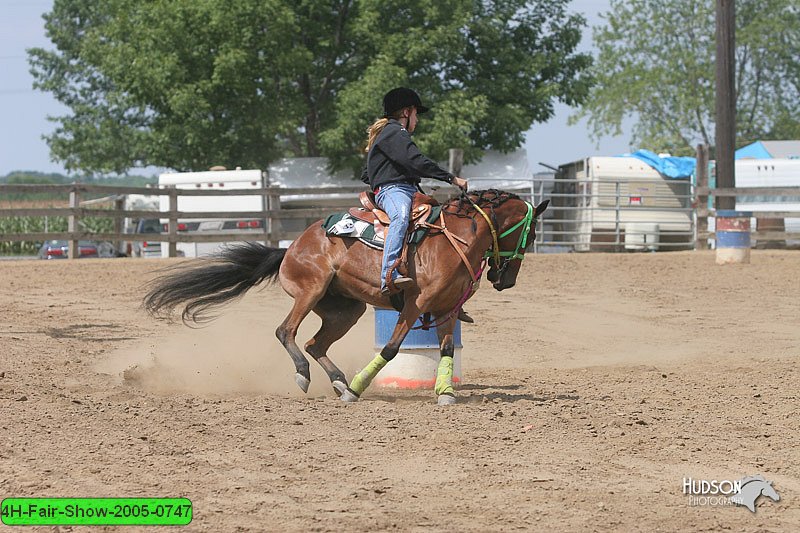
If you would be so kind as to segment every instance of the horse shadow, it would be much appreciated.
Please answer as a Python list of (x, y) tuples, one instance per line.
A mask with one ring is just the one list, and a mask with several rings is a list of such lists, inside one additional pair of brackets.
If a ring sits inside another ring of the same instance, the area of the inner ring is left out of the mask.
[[(538, 394), (522, 391), (525, 387), (521, 385), (501, 385), (465, 384), (457, 387), (457, 404), (511, 403), (521, 401), (544, 402), (559, 400), (580, 400), (580, 396), (576, 394)], [(389, 391), (371, 391), (369, 399), (384, 401), (392, 403), (403, 402), (430, 402), (432, 397), (432, 391), (423, 390), (403, 391), (393, 389)]]
[(460, 386), (457, 390), (462, 391), (469, 392), (469, 395), (460, 395), (458, 399), (471, 403), (482, 403), (493, 402), (497, 400), (501, 403), (508, 403), (520, 401), (546, 402), (556, 400), (579, 400), (580, 396), (576, 394), (538, 394), (527, 392), (505, 392), (508, 391), (523, 391), (526, 386), (517, 384), (509, 385), (501, 385), (474, 383)]

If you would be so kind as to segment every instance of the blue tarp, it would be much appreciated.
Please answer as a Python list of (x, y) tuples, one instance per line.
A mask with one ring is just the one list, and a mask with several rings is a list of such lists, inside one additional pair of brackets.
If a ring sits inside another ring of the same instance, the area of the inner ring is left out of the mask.
[(661, 157), (656, 153), (646, 150), (639, 150), (635, 152), (617, 157), (634, 157), (646, 163), (668, 178), (686, 178), (691, 176), (694, 172), (696, 164), (695, 158), (691, 157), (679, 157), (675, 156)]
[(772, 159), (773, 157), (767, 150), (760, 140), (735, 151), (735, 159)]

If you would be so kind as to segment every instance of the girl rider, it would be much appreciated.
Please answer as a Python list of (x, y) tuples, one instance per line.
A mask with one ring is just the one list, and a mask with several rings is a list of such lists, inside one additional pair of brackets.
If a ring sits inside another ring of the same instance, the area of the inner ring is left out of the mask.
[[(387, 272), (396, 261), (402, 251), (403, 241), (409, 222), (412, 201), (421, 177), (432, 178), (447, 182), (467, 190), (467, 181), (448, 172), (420, 152), (410, 135), (415, 130), (418, 115), (428, 111), (415, 91), (401, 86), (386, 93), (383, 100), (384, 116), (376, 121), (368, 128), (367, 159), (361, 179), (368, 184), (375, 194), (377, 204), (391, 219), (385, 240), (381, 272), (381, 294), (389, 294), (390, 289), (387, 283)], [(410, 288), (415, 282), (410, 278), (400, 276), (396, 269), (392, 273), (394, 285), (400, 291)]]

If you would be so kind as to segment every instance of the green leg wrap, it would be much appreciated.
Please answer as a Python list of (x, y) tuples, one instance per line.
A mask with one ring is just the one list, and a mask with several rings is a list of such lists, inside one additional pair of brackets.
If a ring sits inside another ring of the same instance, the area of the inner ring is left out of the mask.
[(450, 395), (454, 395), (454, 391), (452, 383), (454, 362), (453, 357), (447, 356), (442, 356), (437, 371), (437, 376), (435, 386), (435, 393), (438, 395), (446, 394)]
[(378, 373), (388, 362), (380, 354), (376, 354), (375, 358), (354, 377), (351, 382), (349, 387), (356, 395), (360, 396), (369, 385)]

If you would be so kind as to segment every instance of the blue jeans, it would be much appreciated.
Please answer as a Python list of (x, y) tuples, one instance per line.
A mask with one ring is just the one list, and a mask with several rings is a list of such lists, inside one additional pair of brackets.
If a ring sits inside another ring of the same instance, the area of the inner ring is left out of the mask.
[[(386, 274), (389, 269), (397, 260), (402, 250), (403, 242), (409, 223), (413, 197), (417, 189), (414, 185), (402, 183), (381, 186), (376, 197), (377, 205), (390, 217), (390, 225), (385, 237), (384, 249), (381, 272), (381, 288), (385, 287)], [(392, 279), (396, 279), (399, 275), (396, 269), (392, 275)]]

